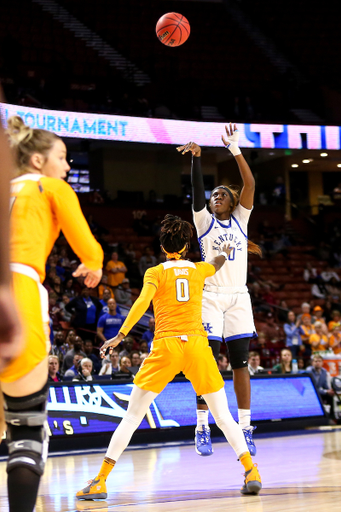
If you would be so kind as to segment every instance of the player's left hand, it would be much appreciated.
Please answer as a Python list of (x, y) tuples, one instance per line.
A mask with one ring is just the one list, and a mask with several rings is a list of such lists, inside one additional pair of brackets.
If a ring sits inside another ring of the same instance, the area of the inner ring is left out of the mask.
[(95, 271), (91, 270), (84, 265), (85, 264), (80, 264), (73, 274), (72, 273), (73, 277), (86, 276), (84, 282), (84, 283), (87, 287), (92, 288), (96, 287), (99, 283), (102, 277), (102, 269), (97, 270)]
[(180, 151), (183, 155), (188, 152), (191, 152), (194, 156), (199, 157), (201, 156), (201, 147), (197, 144), (194, 142), (190, 142), (186, 144), (176, 148), (179, 153)]
[(118, 335), (113, 338), (110, 339), (105, 341), (100, 350), (100, 355), (103, 359), (106, 355), (106, 351), (109, 347), (109, 353), (113, 352), (112, 351), (112, 348), (114, 348), (119, 345), (124, 338), (125, 337), (122, 333), (118, 333)]
[(224, 145), (224, 146), (229, 148), (230, 145), (233, 145), (238, 146), (239, 138), (239, 133), (236, 124), (232, 125), (232, 123), (229, 123), (229, 124), (225, 126), (226, 136), (227, 134), (226, 140), (222, 134), (221, 138)]

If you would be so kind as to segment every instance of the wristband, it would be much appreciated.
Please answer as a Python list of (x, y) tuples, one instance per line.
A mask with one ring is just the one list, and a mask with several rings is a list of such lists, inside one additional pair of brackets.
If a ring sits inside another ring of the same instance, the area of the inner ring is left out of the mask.
[(237, 156), (241, 154), (241, 151), (237, 144), (230, 143), (229, 145), (225, 146), (226, 149), (230, 149), (229, 150), (233, 156)]
[(219, 256), (224, 256), (226, 261), (228, 258), (228, 256), (226, 252), (224, 251), (223, 251), (219, 253)]

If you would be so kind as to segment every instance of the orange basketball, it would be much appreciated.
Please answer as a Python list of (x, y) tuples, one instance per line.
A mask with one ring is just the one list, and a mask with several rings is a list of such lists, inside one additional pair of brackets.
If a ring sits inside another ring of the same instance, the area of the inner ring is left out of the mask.
[(159, 19), (156, 25), (156, 33), (159, 40), (164, 44), (168, 46), (173, 46), (173, 47), (182, 45), (188, 38), (190, 34), (190, 26), (188, 20), (182, 15), (174, 12), (165, 14)]

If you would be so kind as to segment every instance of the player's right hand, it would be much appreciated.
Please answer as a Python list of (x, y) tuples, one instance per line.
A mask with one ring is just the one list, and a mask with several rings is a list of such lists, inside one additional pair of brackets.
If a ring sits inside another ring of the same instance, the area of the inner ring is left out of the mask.
[(110, 339), (105, 341), (100, 350), (100, 354), (101, 358), (104, 358), (106, 354), (107, 349), (109, 348), (109, 354), (113, 351), (110, 349), (114, 348), (119, 345), (124, 338), (125, 337), (122, 333), (118, 333), (118, 335), (113, 338)]
[(92, 288), (96, 287), (99, 283), (102, 277), (102, 269), (97, 270), (95, 271), (91, 270), (84, 265), (85, 264), (80, 264), (73, 274), (72, 273), (73, 277), (86, 276), (84, 282), (84, 283), (87, 287)]
[(186, 144), (176, 148), (179, 153), (180, 151), (183, 155), (188, 152), (191, 152), (194, 156), (199, 157), (201, 156), (201, 147), (197, 144), (194, 142), (190, 142)]

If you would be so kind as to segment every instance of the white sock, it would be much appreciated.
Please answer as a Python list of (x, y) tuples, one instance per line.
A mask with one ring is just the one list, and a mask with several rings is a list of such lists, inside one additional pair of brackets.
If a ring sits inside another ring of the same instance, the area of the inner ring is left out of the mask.
[(250, 409), (238, 409), (238, 414), (239, 424), (243, 430), (244, 429), (250, 427), (251, 423), (251, 413)]
[(198, 430), (202, 430), (202, 427), (209, 427), (208, 422), (208, 410), (198, 409), (197, 410), (197, 426)]
[(151, 404), (158, 394), (150, 391), (146, 391), (134, 385), (129, 401), (127, 412), (113, 434), (105, 456), (117, 462), (118, 459), (129, 443), (133, 434), (146, 414)]
[(223, 388), (217, 392), (203, 395), (204, 398), (214, 418), (217, 425), (223, 432), (227, 440), (234, 450), (238, 458), (243, 454), (248, 452), (248, 450), (242, 430), (238, 423), (235, 422), (229, 410), (228, 406), (227, 397), (224, 388)]

